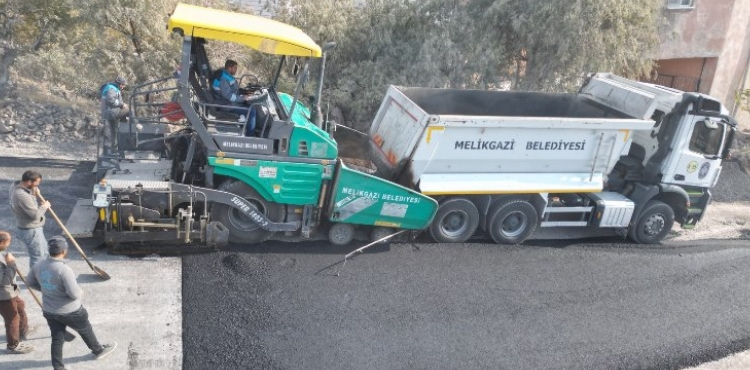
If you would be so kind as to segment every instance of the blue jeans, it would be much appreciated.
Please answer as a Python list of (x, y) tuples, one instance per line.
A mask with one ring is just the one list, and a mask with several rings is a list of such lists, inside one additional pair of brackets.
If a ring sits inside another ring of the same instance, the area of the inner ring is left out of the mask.
[[(246, 119), (245, 136), (254, 136), (256, 123), (256, 116), (255, 107), (251, 107), (249, 111), (249, 115)], [(248, 106), (242, 105), (233, 105), (237, 108), (227, 109), (225, 111), (229, 111), (239, 115), (248, 115)]]
[(54, 314), (42, 312), (50, 328), (52, 341), (51, 346), (51, 350), (52, 364), (54, 369), (64, 369), (63, 358), (63, 347), (66, 328), (69, 327), (79, 333), (81, 337), (90, 350), (96, 354), (102, 351), (103, 347), (98, 341), (88, 318), (88, 313), (83, 306), (76, 311), (66, 314)]
[(40, 228), (24, 229), (19, 228), (18, 231), (19, 239), (26, 245), (29, 257), (29, 272), (38, 261), (46, 258), (49, 256), (47, 240), (44, 235), (43, 228), (39, 227)]

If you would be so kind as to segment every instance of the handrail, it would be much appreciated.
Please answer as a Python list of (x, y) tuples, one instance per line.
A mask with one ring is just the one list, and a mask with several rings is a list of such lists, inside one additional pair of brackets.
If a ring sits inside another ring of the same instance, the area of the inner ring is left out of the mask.
[[(195, 103), (200, 109), (200, 114), (206, 121), (214, 124), (218, 124), (230, 126), (236, 126), (241, 129), (243, 136), (246, 129), (247, 119), (243, 122), (222, 120), (218, 118), (209, 119), (207, 112), (205, 108), (210, 107), (236, 109), (245, 107), (241, 107), (229, 105), (202, 102), (197, 100)], [(257, 106), (263, 106), (263, 102), (258, 102), (251, 105), (247, 106), (247, 117), (249, 117), (250, 111), (253, 108)], [(269, 120), (270, 115), (266, 115), (265, 119), (263, 123), (264, 127), (264, 132)], [(261, 137), (263, 133), (262, 131)]]
[(152, 101), (151, 96), (173, 91), (174, 92), (178, 91), (178, 86), (160, 87), (157, 85), (171, 81), (176, 82), (175, 78), (171, 76), (145, 82), (134, 86), (131, 93), (129, 101), (131, 109), (130, 114), (131, 118), (138, 122), (159, 123), (164, 123), (160, 120), (169, 115), (177, 113), (178, 112), (171, 112), (168, 114), (163, 114), (159, 111), (156, 115), (147, 115), (139, 116), (140, 108), (151, 109), (159, 109), (173, 100), (169, 99), (160, 99), (160, 101)]
[(599, 152), (603, 141), (604, 134), (603, 131), (600, 135), (599, 142), (596, 149), (595, 156), (593, 161), (590, 175), (589, 182), (592, 181), (598, 159)]

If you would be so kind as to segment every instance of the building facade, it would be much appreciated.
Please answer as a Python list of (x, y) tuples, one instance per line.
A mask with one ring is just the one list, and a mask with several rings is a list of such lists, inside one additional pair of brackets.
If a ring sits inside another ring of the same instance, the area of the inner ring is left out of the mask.
[(661, 30), (661, 42), (657, 56), (657, 67), (652, 77), (657, 83), (686, 91), (700, 92), (719, 98), (732, 112), (735, 108), (735, 92), (746, 85), (750, 64), (750, 0), (663, 0), (666, 8), (666, 21)]

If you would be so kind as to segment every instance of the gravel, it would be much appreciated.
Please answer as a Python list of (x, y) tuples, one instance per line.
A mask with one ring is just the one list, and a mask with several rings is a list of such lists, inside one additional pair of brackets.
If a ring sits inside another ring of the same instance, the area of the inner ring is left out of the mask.
[(725, 162), (722, 166), (722, 172), (719, 181), (712, 191), (714, 197), (714, 201), (719, 202), (750, 202), (750, 176), (745, 172), (738, 162)]

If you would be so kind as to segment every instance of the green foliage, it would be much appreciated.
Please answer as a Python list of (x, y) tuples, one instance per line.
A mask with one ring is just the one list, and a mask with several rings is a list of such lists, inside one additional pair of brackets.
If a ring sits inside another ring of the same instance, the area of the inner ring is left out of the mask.
[[(180, 40), (166, 31), (166, 23), (169, 15), (179, 0), (78, 0), (4, 0), (0, 0), (0, 7), (13, 3), (17, 13), (25, 15), (15, 18), (12, 29), (15, 38), (28, 47), (18, 48), (17, 59), (13, 65), (17, 73), (28, 78), (42, 79), (46, 82), (68, 88), (83, 96), (96, 97), (99, 86), (117, 76), (126, 76), (132, 85), (170, 75), (176, 66), (180, 56)], [(178, 2), (194, 3), (219, 8), (228, 8), (224, 0), (187, 1), (182, 0)], [(42, 40), (39, 47), (33, 47), (37, 38)], [(0, 31), (3, 23), (0, 16)]]
[(0, 97), (6, 94), (10, 84), (10, 72), (11, 68), (19, 56), (39, 51), (49, 44), (55, 42), (61, 42), (66, 40), (66, 34), (59, 31), (74, 24), (73, 10), (71, 6), (66, 0), (0, 0)]
[(319, 42), (336, 41), (339, 46), (329, 60), (327, 78), (328, 97), (344, 111), (350, 121), (364, 128), (372, 118), (386, 88), (389, 84), (431, 87), (475, 88), (508, 88), (550, 91), (568, 91), (577, 87), (585, 73), (611, 71), (631, 77), (648, 74), (654, 65), (649, 58), (658, 42), (657, 28), (661, 19), (662, 2), (655, 0), (479, 0), (470, 1), (446, 0), (424, 0), (420, 1), (392, 0), (337, 1), (327, 0), (276, 0), (274, 9), (277, 19), (296, 25), (310, 34)]
[(658, 28), (663, 2), (652, 0), (520, 0), (492, 1), (471, 2), (470, 8), (479, 23), (488, 25), (489, 34), (494, 34), (508, 52), (507, 57), (512, 57), (516, 65), (514, 80), (521, 88), (539, 90), (568, 90), (577, 87), (584, 72), (611, 71), (629, 77), (637, 77), (648, 74), (654, 65), (646, 56), (651, 55), (658, 42)]
[(750, 113), (750, 89), (741, 89), (736, 91), (735, 96), (735, 102), (741, 111), (742, 110)]
[[(610, 71), (632, 77), (647, 74), (653, 67), (648, 55), (653, 55), (663, 2), (659, 0), (366, 0), (269, 0), (274, 18), (298, 26), (321, 44), (331, 41), (337, 42), (337, 49), (329, 55), (324, 100), (342, 108), (348, 121), (362, 127), (369, 124), (388, 85), (465, 88), (507, 88), (560, 91), (575, 89), (584, 73)], [(0, 86), (11, 65), (24, 77), (40, 79), (75, 90), (80, 95), (94, 96), (100, 84), (118, 75), (126, 76), (133, 84), (169, 75), (178, 63), (180, 41), (165, 30), (168, 15), (179, 0), (0, 0)], [(245, 47), (212, 41), (207, 47), (214, 69), (221, 66), (227, 57), (242, 63), (241, 73), (254, 73), (266, 82), (278, 67), (278, 58), (248, 51)], [(296, 76), (289, 72), (292, 60), (284, 70), (279, 86), (291, 90)], [(229, 8), (225, 0), (189, 0), (204, 6)], [(306, 93), (314, 91), (314, 83), (309, 83)]]

